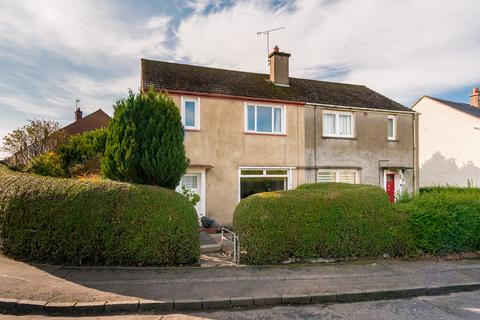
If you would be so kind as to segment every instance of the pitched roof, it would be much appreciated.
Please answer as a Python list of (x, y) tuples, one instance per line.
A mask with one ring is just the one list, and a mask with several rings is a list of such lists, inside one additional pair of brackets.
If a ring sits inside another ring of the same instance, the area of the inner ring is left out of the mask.
[(465, 103), (455, 102), (447, 100), (426, 96), (427, 97), (431, 99), (439, 102), (449, 106), (467, 114), (477, 117), (480, 117), (480, 108), (475, 107)]
[(68, 135), (79, 134), (84, 132), (107, 127), (109, 122), (111, 119), (109, 115), (105, 113), (102, 109), (98, 109), (98, 110), (94, 112), (89, 114), (82, 118), (62, 128)]
[(143, 89), (147, 89), (152, 86), (159, 90), (173, 90), (197, 93), (204, 93), (229, 96), (288, 101), (303, 103), (312, 103), (400, 111), (414, 111), (362, 85), (357, 85), (323, 81), (294, 78), (289, 78), (289, 86), (278, 86), (269, 81), (269, 74), (263, 74), (230, 70), (151, 60), (141, 59)]

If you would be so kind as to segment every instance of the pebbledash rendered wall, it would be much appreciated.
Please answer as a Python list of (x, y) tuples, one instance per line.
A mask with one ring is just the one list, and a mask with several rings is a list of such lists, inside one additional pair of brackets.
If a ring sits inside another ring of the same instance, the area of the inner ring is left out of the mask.
[[(388, 112), (367, 110), (330, 108), (326, 106), (318, 106), (306, 105), (305, 110), (305, 183), (312, 183), (316, 181), (317, 170), (323, 168), (346, 168), (359, 170), (360, 178), (360, 183), (384, 186), (384, 176), (382, 167), (399, 168), (409, 168), (404, 170), (404, 177), (407, 189), (411, 192), (418, 188), (418, 116), (413, 113), (389, 111)], [(354, 138), (338, 138), (324, 137), (322, 115), (325, 110), (354, 112)], [(397, 119), (397, 141), (387, 141), (387, 115), (395, 115)]]
[[(239, 167), (302, 167), (305, 162), (304, 157), (305, 134), (304, 129), (304, 105), (295, 104), (271, 103), (252, 100), (233, 99), (212, 97), (181, 95), (190, 98), (200, 98), (200, 131), (186, 130), (185, 143), (187, 156), (190, 160), (191, 167), (207, 167), (206, 174), (206, 193), (205, 200), (207, 217), (214, 219), (220, 225), (232, 224), (234, 210), (239, 201)], [(246, 101), (259, 103), (266, 105), (286, 106), (286, 135), (281, 135), (244, 133), (244, 109)], [(292, 173), (291, 182), (293, 188), (304, 182), (303, 170), (293, 169)], [(172, 94), (172, 99), (180, 108), (181, 96)]]

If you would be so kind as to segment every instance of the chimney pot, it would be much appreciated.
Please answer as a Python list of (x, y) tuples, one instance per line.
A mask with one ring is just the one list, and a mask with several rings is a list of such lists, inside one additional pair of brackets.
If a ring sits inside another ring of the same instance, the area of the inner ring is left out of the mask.
[(474, 87), (470, 96), (470, 105), (477, 108), (480, 108), (480, 95), (478, 87)]
[(289, 86), (289, 61), (290, 53), (280, 52), (278, 46), (274, 46), (273, 51), (269, 54), (270, 74), (270, 81), (278, 85)]
[(75, 112), (75, 121), (77, 121), (81, 119), (82, 119), (82, 115), (83, 113), (80, 108), (81, 107), (77, 107), (76, 111)]

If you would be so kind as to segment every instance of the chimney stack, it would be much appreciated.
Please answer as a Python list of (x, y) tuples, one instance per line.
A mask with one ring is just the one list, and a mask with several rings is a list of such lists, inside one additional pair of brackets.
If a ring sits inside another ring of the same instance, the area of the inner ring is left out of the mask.
[(288, 53), (280, 52), (278, 46), (275, 46), (273, 50), (269, 55), (270, 73), (270, 81), (277, 85), (284, 86), (289, 86), (289, 57), (292, 56)]
[(476, 88), (473, 88), (472, 93), (470, 96), (470, 105), (474, 107), (480, 108), (480, 95), (478, 87), (474, 87)]
[(77, 108), (75, 112), (75, 121), (79, 121), (78, 120), (82, 119), (82, 112), (80, 108), (81, 107), (77, 107)]

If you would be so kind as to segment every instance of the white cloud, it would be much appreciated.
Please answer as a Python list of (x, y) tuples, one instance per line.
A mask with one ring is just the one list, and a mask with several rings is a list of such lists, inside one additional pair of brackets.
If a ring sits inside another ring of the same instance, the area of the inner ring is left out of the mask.
[[(53, 99), (52, 101), (46, 105), (45, 101), (32, 102), (16, 96), (6, 95), (0, 95), (0, 104), (8, 107), (14, 110), (27, 114), (35, 116), (48, 117), (55, 117), (59, 115), (61, 111), (62, 106), (57, 104)], [(56, 107), (52, 107), (53, 104)]]
[(168, 17), (160, 14), (145, 23), (141, 21), (126, 21), (121, 18), (127, 15), (126, 9), (117, 3), (108, 3), (91, 0), (75, 1), (52, 0), (48, 1), (33, 0), (25, 1), (5, 0), (0, 5), (0, 41), (5, 45), (13, 47), (21, 47), (27, 50), (35, 50), (42, 49), (59, 55), (76, 64), (88, 64), (98, 66), (112, 63), (116, 57), (126, 56), (135, 58), (143, 54), (152, 54), (161, 55), (166, 53), (164, 46)]
[[(358, 1), (354, 0), (330, 1), (299, 0), (292, 7), (273, 7), (265, 2), (251, 1), (238, 2), (232, 7), (208, 13), (198, 12), (183, 20), (176, 32), (179, 41), (175, 52), (178, 59), (188, 59), (193, 63), (253, 71), (267, 72), (265, 38), (256, 36), (256, 31), (285, 26), (286, 29), (271, 34), (271, 46), (278, 44), (281, 50), (292, 53), (290, 68), (292, 76), (304, 77), (331, 78), (341, 81), (365, 84), (378, 91), (407, 104), (424, 93), (432, 94), (476, 84), (479, 80), (480, 68), (478, 61), (480, 54), (480, 20), (474, 8), (478, 5), (476, 0), (452, 1), (447, 0), (397, 1), (369, 0)], [(332, 72), (342, 72), (332, 76)]]

